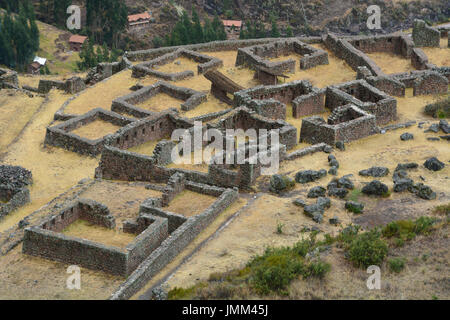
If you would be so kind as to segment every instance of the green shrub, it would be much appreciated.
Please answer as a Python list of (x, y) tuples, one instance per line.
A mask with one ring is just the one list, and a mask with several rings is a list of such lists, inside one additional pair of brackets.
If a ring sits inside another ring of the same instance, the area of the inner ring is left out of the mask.
[(389, 267), (391, 271), (398, 273), (402, 271), (404, 269), (405, 265), (405, 259), (403, 258), (393, 258), (389, 260)]
[(311, 276), (313, 277), (322, 278), (326, 275), (325, 274), (329, 272), (331, 268), (331, 265), (320, 260), (312, 262), (305, 268), (303, 275), (306, 278)]
[(272, 291), (283, 293), (283, 291), (290, 282), (296, 277), (302, 273), (304, 266), (302, 257), (298, 255), (290, 248), (268, 248), (263, 255), (255, 257), (248, 265), (251, 269), (251, 282), (255, 289), (261, 293), (266, 294)]
[(356, 188), (352, 190), (348, 196), (348, 200), (355, 201), (353, 202), (358, 202), (359, 197), (362, 195), (362, 191), (363, 190), (359, 189)]
[(356, 266), (361, 267), (367, 267), (371, 265), (380, 265), (383, 261), (386, 256), (388, 251), (388, 247), (386, 242), (381, 239), (381, 233), (376, 229), (357, 235), (350, 245), (348, 251), (349, 258)]
[(449, 215), (450, 213), (450, 203), (444, 205), (440, 205), (434, 208), (433, 212), (437, 214), (442, 214)]
[(423, 216), (419, 218), (415, 221), (415, 223), (414, 232), (417, 234), (428, 234), (431, 232), (434, 222), (435, 224), (435, 219), (430, 217)]
[(283, 224), (280, 222), (278, 222), (277, 227), (277, 232), (278, 234), (282, 234), (283, 232), (284, 224)]
[(383, 236), (387, 238), (395, 238), (395, 240), (400, 239), (404, 241), (414, 239), (416, 235), (421, 234), (429, 234), (435, 221), (433, 218), (423, 216), (414, 221), (410, 220), (400, 220), (392, 222), (385, 226), (382, 231)]
[(450, 95), (447, 95), (447, 96), (437, 102), (426, 105), (424, 109), (424, 113), (435, 118), (450, 118)]

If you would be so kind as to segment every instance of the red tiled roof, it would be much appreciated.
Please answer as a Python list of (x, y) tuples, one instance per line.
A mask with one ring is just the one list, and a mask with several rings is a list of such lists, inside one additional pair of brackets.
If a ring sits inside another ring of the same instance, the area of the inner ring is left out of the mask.
[(236, 20), (222, 20), (224, 25), (224, 26), (229, 27), (233, 26), (234, 25), (236, 27), (240, 27), (238, 28), (242, 27), (242, 21)]
[(72, 35), (69, 40), (70, 43), (78, 43), (83, 44), (86, 40), (89, 37), (77, 35)]
[(138, 21), (142, 19), (142, 20), (146, 20), (151, 18), (150, 14), (147, 12), (142, 13), (133, 15), (129, 15), (128, 18), (128, 22), (134, 22)]

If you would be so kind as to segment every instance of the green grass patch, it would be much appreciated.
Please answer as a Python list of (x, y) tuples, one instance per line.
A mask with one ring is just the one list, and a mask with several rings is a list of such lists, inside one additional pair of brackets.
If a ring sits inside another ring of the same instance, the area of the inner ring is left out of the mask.
[(450, 203), (446, 203), (448, 204), (436, 206), (433, 211), (433, 213), (439, 214), (448, 215), (450, 214)]
[(393, 258), (388, 261), (389, 265), (389, 269), (393, 272), (398, 273), (402, 271), (404, 269), (406, 260), (405, 258)]
[(358, 202), (359, 198), (362, 194), (362, 190), (360, 189), (354, 188), (349, 194), (347, 199), (351, 201)]
[(414, 239), (417, 235), (422, 234), (428, 235), (432, 230), (435, 219), (428, 217), (423, 216), (419, 218), (414, 221), (410, 220), (402, 220), (394, 221), (385, 226), (382, 230), (383, 236), (390, 239), (393, 239), (395, 246), (401, 246), (407, 241)]
[(381, 237), (381, 233), (378, 229), (375, 229), (356, 235), (354, 239), (351, 242), (348, 247), (348, 256), (350, 261), (352, 261), (355, 266), (360, 267), (366, 268), (371, 265), (380, 265), (384, 260), (388, 252), (388, 246), (386, 242)]

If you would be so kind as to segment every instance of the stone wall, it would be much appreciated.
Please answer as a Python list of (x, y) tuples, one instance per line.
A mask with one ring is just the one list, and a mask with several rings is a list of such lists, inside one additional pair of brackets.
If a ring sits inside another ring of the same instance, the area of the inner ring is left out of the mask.
[(348, 38), (348, 42), (355, 48), (365, 53), (384, 52), (392, 53), (398, 55), (400, 55), (405, 58), (410, 58), (411, 54), (414, 44), (412, 40), (406, 35), (401, 35), (397, 36), (391, 35), (376, 35), (374, 36), (360, 36)]
[(85, 155), (95, 156), (100, 153), (109, 135), (95, 140), (84, 138), (70, 132), (99, 119), (112, 123), (118, 126), (123, 127), (135, 121), (136, 120), (124, 117), (116, 113), (99, 108), (97, 108), (81, 116), (74, 118), (52, 127), (48, 127), (47, 130), (44, 144), (63, 148), (70, 151)]
[(144, 102), (156, 95), (161, 93), (165, 93), (184, 102), (180, 104), (181, 110), (186, 111), (192, 110), (207, 99), (207, 94), (202, 92), (196, 91), (190, 88), (178, 87), (167, 82), (163, 81), (159, 81), (150, 86), (144, 87), (134, 92), (122, 97), (115, 99), (112, 103), (111, 110), (115, 112), (121, 112), (140, 117), (146, 116), (157, 115), (159, 112), (150, 111), (136, 106), (136, 105)]
[(23, 249), (23, 253), (65, 263), (80, 265), (87, 268), (124, 276), (131, 274), (143, 260), (163, 242), (168, 236), (168, 221), (164, 218), (148, 215), (143, 217), (145, 224), (144, 231), (139, 234), (131, 244), (127, 245), (125, 249), (118, 248), (75, 237), (67, 236), (61, 233), (65, 228), (79, 219), (86, 220), (90, 222), (110, 229), (115, 228), (114, 217), (110, 215), (108, 208), (101, 204), (91, 200), (81, 199), (56, 215), (48, 218), (38, 226), (33, 226), (25, 229)]
[(33, 181), (31, 172), (19, 166), (0, 165), (0, 220), (13, 211), (30, 202), (30, 193), (27, 186), (31, 185)]
[(25, 205), (31, 201), (30, 196), (30, 191), (26, 188), (16, 189), (12, 189), (7, 187), (3, 185), (0, 185), (0, 220), (12, 212)]
[(293, 114), (295, 118), (316, 113), (320, 113), (324, 112), (323, 93), (318, 89), (313, 87), (309, 81), (305, 80), (299, 80), (288, 83), (270, 86), (260, 86), (240, 91), (235, 93), (233, 104), (236, 107), (244, 106), (257, 113), (262, 116), (273, 119), (286, 119), (286, 104), (292, 103), (293, 107)]
[(423, 70), (427, 69), (428, 59), (428, 58), (422, 49), (418, 48), (414, 48), (412, 51), (411, 58), (411, 62), (414, 68), (416, 68), (418, 70)]
[(425, 21), (416, 19), (414, 22), (414, 24), (412, 36), (415, 46), (420, 47), (440, 47), (440, 32), (436, 29), (427, 25)]
[(383, 92), (372, 86), (364, 80), (355, 80), (327, 88), (326, 97), (326, 107), (332, 110), (336, 107), (350, 103), (355, 105), (367, 112), (376, 116), (377, 125), (381, 125), (396, 120), (397, 116), (397, 101)]
[(53, 80), (40, 80), (39, 85), (37, 91), (40, 93), (45, 94), (49, 93), (51, 89), (56, 88), (56, 89), (64, 91), (69, 94), (74, 94), (82, 91), (86, 89), (86, 85), (82, 79), (78, 77), (73, 77), (65, 81)]
[(150, 255), (127, 279), (109, 298), (113, 300), (128, 299), (142, 288), (161, 270), (169, 263), (193, 240), (221, 213), (228, 207), (237, 200), (239, 194), (237, 190), (228, 189), (207, 209), (199, 215), (190, 218), (180, 226), (154, 251)]
[(304, 119), (302, 123), (302, 127), (300, 137), (300, 142), (305, 142), (313, 144), (324, 143), (334, 146), (338, 141), (347, 142), (353, 141), (378, 133), (378, 129), (375, 116), (370, 114), (355, 106), (350, 105), (347, 106), (336, 108), (330, 116), (327, 123), (322, 117), (316, 116)]
[(7, 69), (1, 69), (0, 67), (0, 89), (5, 88), (18, 88), (19, 84), (18, 80), (18, 76), (17, 72)]
[(406, 88), (413, 88), (414, 95), (423, 95), (440, 94), (448, 92), (448, 87), (450, 76), (450, 68), (442, 67), (444, 68), (434, 68), (431, 70), (414, 71), (407, 73), (396, 74), (392, 76), (396, 80), (404, 84)]
[(155, 68), (172, 62), (181, 57), (185, 57), (199, 63), (198, 68), (198, 75), (203, 74), (209, 71), (223, 66), (223, 62), (219, 59), (212, 57), (193, 51), (182, 48), (170, 53), (165, 54), (150, 61), (133, 66), (132, 71), (133, 69), (132, 77), (139, 78), (149, 75), (164, 79), (164, 80), (177, 81), (194, 76), (193, 72), (189, 70), (176, 73), (167, 73), (159, 71)]
[(358, 67), (363, 66), (367, 67), (371, 71), (373, 75), (380, 76), (384, 75), (381, 69), (377, 66), (375, 62), (373, 61), (361, 51), (352, 46), (347, 40), (340, 39), (336, 36), (331, 34), (327, 34), (323, 40), (328, 49), (332, 51), (337, 57), (344, 60), (356, 71)]
[[(215, 41), (211, 42), (198, 44), (160, 48), (143, 50), (125, 53), (125, 57), (131, 61), (144, 61), (153, 59), (164, 54), (173, 52), (181, 48), (196, 51), (212, 52), (223, 51), (236, 51), (237, 49), (260, 44), (266, 44), (272, 42), (281, 40), (285, 41), (287, 38), (266, 38), (262, 39), (238, 40)], [(299, 40), (306, 43), (321, 43), (321, 37), (299, 37), (290, 39), (295, 40)]]
[(298, 40), (284, 40), (261, 45), (257, 45), (238, 49), (238, 52), (236, 60), (236, 66), (246, 66), (253, 69), (256, 69), (261, 66), (273, 72), (278, 73), (288, 72), (292, 73), (295, 72), (296, 61), (291, 59), (285, 61), (273, 62), (268, 59), (287, 55), (291, 53), (296, 53), (302, 56), (299, 61), (301, 69), (308, 69), (320, 65), (328, 64), (328, 53), (320, 49), (313, 47)]

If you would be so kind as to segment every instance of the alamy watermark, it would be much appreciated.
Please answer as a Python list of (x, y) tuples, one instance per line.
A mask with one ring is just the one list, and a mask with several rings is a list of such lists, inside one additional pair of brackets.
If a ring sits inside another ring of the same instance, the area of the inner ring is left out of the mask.
[(70, 15), (68, 19), (66, 24), (68, 30), (80, 30), (81, 28), (81, 8), (76, 5), (72, 5), (68, 7), (66, 12)]
[(367, 13), (370, 14), (370, 15), (367, 21), (367, 26), (369, 30), (380, 30), (381, 28), (381, 8), (377, 5), (372, 5), (367, 8)]
[(75, 265), (72, 265), (67, 268), (67, 274), (70, 274), (66, 281), (66, 285), (67, 289), (72, 290), (81, 290), (81, 270), (79, 266)]
[(371, 290), (380, 290), (381, 288), (381, 271), (380, 267), (375, 265), (372, 265), (367, 268), (367, 274), (371, 274), (367, 280), (366, 284), (368, 289)]

